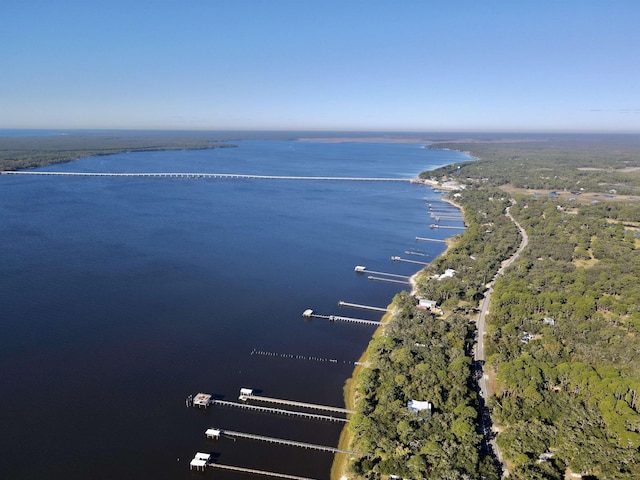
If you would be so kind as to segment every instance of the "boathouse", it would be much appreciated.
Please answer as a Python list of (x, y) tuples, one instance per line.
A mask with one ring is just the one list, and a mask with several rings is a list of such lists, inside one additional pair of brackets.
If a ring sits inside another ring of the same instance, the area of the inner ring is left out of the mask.
[(240, 397), (247, 396), (252, 396), (253, 394), (253, 389), (247, 388), (241, 388), (240, 391)]
[(198, 393), (193, 399), (193, 405), (199, 407), (207, 407), (210, 406), (212, 394)]
[(218, 440), (221, 434), (221, 430), (219, 429), (210, 428), (205, 431), (205, 434), (207, 438), (214, 439)]
[(207, 453), (198, 452), (195, 456), (190, 463), (190, 469), (204, 470), (210, 461), (211, 455)]

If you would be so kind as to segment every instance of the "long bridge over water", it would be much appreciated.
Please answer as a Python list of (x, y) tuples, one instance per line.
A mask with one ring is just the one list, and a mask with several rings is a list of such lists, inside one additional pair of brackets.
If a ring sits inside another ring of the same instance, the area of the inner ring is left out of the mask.
[(2, 171), (0, 174), (13, 175), (61, 176), (94, 177), (130, 177), (153, 178), (180, 178), (203, 179), (244, 179), (251, 180), (255, 179), (260, 180), (302, 180), (325, 181), (358, 181), (381, 182), (401, 182), (422, 183), (419, 179), (413, 178), (358, 177), (311, 176), (289, 176), (267, 175), (217, 173), (173, 172), (149, 172), (127, 173), (95, 172), (78, 172), (44, 171), (21, 170), (19, 171)]

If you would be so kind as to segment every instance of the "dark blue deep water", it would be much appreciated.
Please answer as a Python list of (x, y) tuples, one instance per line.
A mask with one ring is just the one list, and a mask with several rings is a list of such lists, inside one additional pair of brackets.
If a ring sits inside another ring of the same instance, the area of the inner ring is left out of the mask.
[[(338, 406), (344, 405), (342, 387), (370, 339), (373, 327), (302, 319), (301, 312), (310, 307), (321, 313), (379, 319), (379, 315), (336, 306), (339, 300), (385, 307), (402, 285), (369, 281), (353, 272), (354, 265), (401, 274), (414, 274), (418, 266), (391, 262), (390, 257), (414, 248), (430, 259), (442, 252), (442, 244), (416, 243), (415, 236), (446, 237), (451, 231), (431, 231), (424, 199), (436, 204), (440, 196), (427, 187), (405, 183), (18, 176), (2, 175), (0, 185), (0, 479), (111, 479), (250, 478), (246, 475), (213, 470), (204, 474), (190, 474), (188, 464), (196, 451), (216, 452), (220, 463), (327, 479), (333, 457), (329, 454), (242, 440), (207, 441), (204, 430), (214, 427), (335, 446), (342, 426), (218, 407), (202, 412), (184, 407), (186, 395), (204, 391), (234, 401), (241, 387), (259, 388), (265, 395)], [(430, 168), (469, 159), (461, 153), (426, 150), (417, 144), (331, 143), (282, 141), (242, 141), (237, 148), (206, 151), (136, 153), (97, 157), (45, 168), (59, 171), (162, 172), (201, 172), (378, 177), (410, 177)], [(339, 362), (321, 362), (251, 354), (253, 350), (335, 359)]]

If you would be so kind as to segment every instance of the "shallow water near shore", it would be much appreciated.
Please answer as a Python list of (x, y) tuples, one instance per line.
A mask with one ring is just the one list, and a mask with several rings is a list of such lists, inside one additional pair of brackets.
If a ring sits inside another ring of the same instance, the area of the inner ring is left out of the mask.
[[(420, 266), (389, 261), (392, 255), (428, 262), (444, 250), (444, 244), (416, 242), (415, 237), (447, 238), (453, 231), (431, 231), (426, 202), (439, 203), (439, 195), (427, 187), (402, 183), (200, 179), (0, 176), (0, 417), (4, 434), (0, 437), (0, 478), (40, 479), (129, 478), (250, 478), (245, 474), (226, 472), (190, 473), (188, 464), (196, 451), (214, 452), (221, 463), (322, 479), (329, 478), (332, 454), (243, 440), (207, 441), (204, 430), (214, 427), (324, 445), (337, 445), (342, 424), (293, 419), (215, 406), (203, 412), (185, 407), (185, 397), (203, 391), (234, 402), (241, 387), (256, 388), (269, 396), (342, 407), (342, 387), (373, 333), (373, 327), (320, 320), (303, 321), (302, 312), (309, 307), (318, 312), (379, 320), (379, 313), (337, 307), (338, 300), (385, 307), (403, 285), (371, 281), (353, 271), (354, 266), (411, 276)], [(43, 169), (59, 171), (246, 173), (260, 175), (412, 177), (422, 171), (469, 159), (459, 152), (427, 150), (416, 144), (241, 141), (238, 148), (203, 151), (151, 152), (95, 157)], [(404, 254), (412, 250), (425, 256)]]

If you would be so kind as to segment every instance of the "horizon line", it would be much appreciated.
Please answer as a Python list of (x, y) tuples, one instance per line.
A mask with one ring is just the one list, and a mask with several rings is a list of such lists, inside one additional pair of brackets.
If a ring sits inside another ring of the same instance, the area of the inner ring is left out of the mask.
[(292, 128), (213, 128), (195, 127), (191, 128), (175, 127), (41, 127), (0, 127), (0, 131), (17, 131), (21, 130), (44, 131), (72, 131), (76, 132), (109, 131), (156, 132), (232, 132), (261, 133), (351, 133), (386, 134), (464, 134), (607, 134), (636, 135), (640, 134), (640, 130), (615, 130), (593, 129), (542, 129), (538, 130), (532, 129), (443, 129), (439, 130), (419, 129), (388, 129), (322, 128), (312, 128), (308, 129)]

